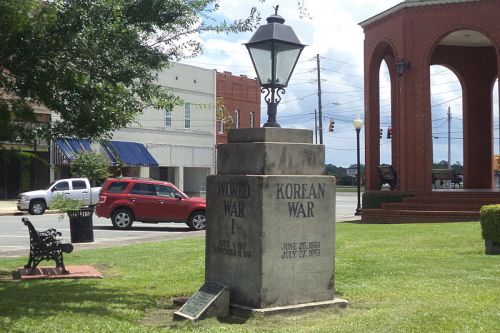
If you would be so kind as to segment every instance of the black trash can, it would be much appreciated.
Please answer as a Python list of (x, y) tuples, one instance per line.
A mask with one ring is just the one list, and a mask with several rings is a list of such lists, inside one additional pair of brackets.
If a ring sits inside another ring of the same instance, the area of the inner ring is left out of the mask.
[(67, 212), (69, 219), (70, 223), (70, 227), (71, 243), (85, 243), (94, 241), (93, 226), (93, 218), (92, 220), (94, 209), (92, 208), (82, 208), (82, 209)]

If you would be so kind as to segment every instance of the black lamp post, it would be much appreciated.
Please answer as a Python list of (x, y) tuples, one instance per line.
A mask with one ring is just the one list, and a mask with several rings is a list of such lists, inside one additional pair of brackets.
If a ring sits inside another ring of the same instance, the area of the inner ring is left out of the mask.
[(277, 105), (281, 99), (280, 94), (284, 93), (292, 73), (299, 57), (305, 45), (301, 43), (293, 30), (290, 26), (284, 25), (285, 20), (277, 14), (279, 6), (275, 6), (275, 14), (267, 18), (267, 24), (260, 26), (252, 37), (249, 42), (244, 44), (248, 50), (261, 85), (261, 92), (266, 94), (265, 99), (268, 106), (268, 119), (263, 127), (281, 127), (276, 121)]
[(358, 116), (353, 122), (353, 125), (356, 131), (357, 139), (357, 206), (356, 210), (355, 215), (361, 215), (362, 211), (360, 201), (360, 187), (361, 183), (360, 162), (360, 130), (362, 129), (363, 125), (364, 124), (362, 119)]

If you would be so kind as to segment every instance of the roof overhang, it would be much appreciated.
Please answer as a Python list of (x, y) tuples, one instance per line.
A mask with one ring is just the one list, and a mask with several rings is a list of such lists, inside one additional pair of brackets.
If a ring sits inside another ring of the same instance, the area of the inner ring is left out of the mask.
[(481, 32), (465, 29), (459, 30), (451, 33), (442, 39), (439, 44), (441, 45), (454, 46), (479, 47), (492, 46), (491, 41), (484, 35)]
[(440, 5), (444, 4), (459, 3), (478, 1), (481, 0), (409, 0), (398, 4), (366, 20), (359, 23), (359, 25), (363, 28), (387, 16), (407, 8), (425, 6)]

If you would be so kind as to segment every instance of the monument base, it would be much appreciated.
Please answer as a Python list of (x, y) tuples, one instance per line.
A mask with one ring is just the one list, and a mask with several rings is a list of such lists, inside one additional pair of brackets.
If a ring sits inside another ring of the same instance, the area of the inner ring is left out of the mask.
[(348, 301), (340, 298), (336, 298), (332, 300), (316, 302), (297, 304), (285, 306), (281, 306), (264, 308), (253, 308), (239, 305), (235, 304), (230, 304), (230, 311), (240, 312), (246, 314), (250, 314), (273, 315), (287, 313), (304, 312), (313, 311), (322, 308), (331, 307), (346, 308), (348, 305)]

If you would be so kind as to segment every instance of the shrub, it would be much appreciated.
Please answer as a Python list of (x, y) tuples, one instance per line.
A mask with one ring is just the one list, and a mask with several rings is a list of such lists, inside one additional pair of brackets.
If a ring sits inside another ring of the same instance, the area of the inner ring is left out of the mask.
[(410, 197), (414, 195), (402, 192), (381, 191), (379, 192), (364, 192), (362, 200), (362, 205), (363, 209), (375, 209), (380, 208), (382, 203), (395, 202), (401, 202), (406, 197)]
[(482, 237), (486, 240), (490, 240), (496, 244), (500, 244), (500, 204), (495, 205), (487, 205), (482, 207), (480, 211), (480, 220), (482, 232)]
[(73, 174), (77, 177), (85, 177), (89, 179), (92, 184), (100, 183), (104, 180), (110, 175), (108, 169), (108, 162), (105, 157), (98, 153), (94, 152), (90, 152), (82, 151), (76, 155), (75, 160), (71, 164), (71, 169)]
[(51, 203), (50, 208), (54, 210), (58, 210), (62, 212), (66, 212), (75, 210), (79, 210), (82, 206), (81, 202), (79, 200), (70, 198), (63, 195), (58, 195), (52, 199)]

